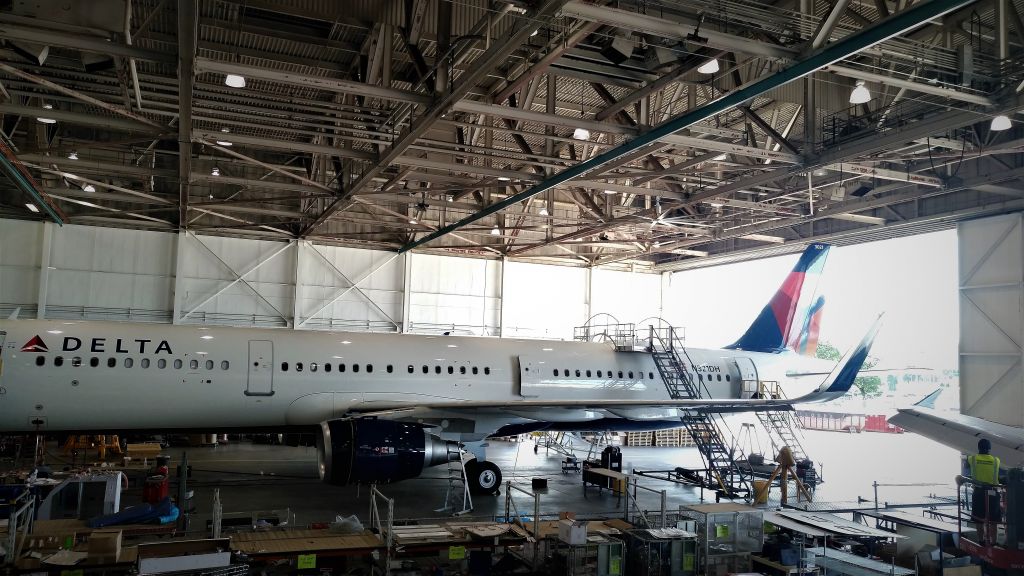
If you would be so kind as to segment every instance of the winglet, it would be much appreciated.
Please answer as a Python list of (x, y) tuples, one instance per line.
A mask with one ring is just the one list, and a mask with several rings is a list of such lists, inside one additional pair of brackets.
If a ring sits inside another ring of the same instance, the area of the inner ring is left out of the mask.
[(847, 352), (817, 390), (803, 397), (795, 399), (793, 403), (822, 402), (832, 400), (845, 395), (850, 389), (856, 379), (857, 375), (867, 358), (881, 324), (882, 314), (877, 319), (858, 345)]
[(914, 406), (926, 408), (931, 409), (935, 409), (935, 403), (937, 399), (941, 394), (943, 390), (941, 387), (937, 389), (914, 404)]

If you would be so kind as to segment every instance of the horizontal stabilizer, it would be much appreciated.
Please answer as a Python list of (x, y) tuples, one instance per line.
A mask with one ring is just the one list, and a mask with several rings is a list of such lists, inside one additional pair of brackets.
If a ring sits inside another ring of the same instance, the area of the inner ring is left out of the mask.
[[(1024, 465), (1024, 430), (1014, 427), (956, 413), (941, 413), (919, 403), (910, 408), (899, 409), (897, 414), (889, 418), (890, 423), (965, 453), (976, 453), (979, 439), (986, 438), (991, 442), (991, 453), (1001, 459), (1003, 468), (1010, 468)], [(932, 393), (926, 400), (938, 394)]]

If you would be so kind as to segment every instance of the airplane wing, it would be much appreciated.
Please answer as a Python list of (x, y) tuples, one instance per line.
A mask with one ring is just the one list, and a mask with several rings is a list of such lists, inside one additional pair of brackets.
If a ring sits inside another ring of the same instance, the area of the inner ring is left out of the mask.
[(538, 400), (525, 398), (512, 401), (476, 400), (457, 400), (430, 402), (406, 406), (355, 411), (358, 416), (382, 416), (408, 412), (430, 410), (485, 410), (537, 408), (612, 409), (640, 408), (714, 412), (732, 412), (778, 410), (792, 410), (794, 405), (829, 401), (845, 395), (851, 388), (860, 368), (867, 357), (880, 325), (880, 316), (860, 343), (845, 355), (817, 389), (803, 396), (789, 399), (666, 399), (662, 400), (602, 399), (552, 399)]
[(992, 453), (1001, 459), (1004, 467), (1010, 468), (1024, 464), (1024, 429), (988, 421), (983, 419), (956, 413), (942, 413), (933, 409), (934, 401), (939, 392), (935, 392), (910, 408), (899, 409), (897, 414), (889, 418), (890, 423), (966, 453), (976, 453), (979, 439), (986, 438), (992, 443)]

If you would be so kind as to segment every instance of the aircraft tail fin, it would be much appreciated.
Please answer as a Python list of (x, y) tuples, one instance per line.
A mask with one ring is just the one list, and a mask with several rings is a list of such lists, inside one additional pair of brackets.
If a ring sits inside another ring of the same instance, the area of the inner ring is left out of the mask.
[(816, 391), (802, 398), (796, 399), (794, 403), (829, 401), (845, 395), (853, 385), (862, 366), (867, 358), (881, 324), (881, 314), (858, 345), (846, 353)]
[(725, 348), (759, 352), (782, 352), (790, 344), (794, 329), (794, 320), (804, 316), (796, 314), (802, 302), (806, 303), (817, 289), (817, 282), (825, 263), (830, 246), (822, 243), (813, 243), (807, 247), (800, 259), (769, 302), (742, 336), (733, 344)]
[(17, 320), (20, 312), (20, 307), (16, 307), (9, 316), (7, 320)]
[(934, 391), (923, 398), (919, 401), (914, 404), (914, 406), (919, 407), (931, 409), (935, 409), (935, 403), (937, 399), (941, 394), (943, 390), (942, 388), (939, 388)]
[(799, 354), (810, 357), (815, 357), (818, 345), (820, 328), (823, 314), (825, 301), (823, 296), (819, 296), (809, 308), (804, 318), (803, 325), (801, 329), (790, 343), (790, 348)]

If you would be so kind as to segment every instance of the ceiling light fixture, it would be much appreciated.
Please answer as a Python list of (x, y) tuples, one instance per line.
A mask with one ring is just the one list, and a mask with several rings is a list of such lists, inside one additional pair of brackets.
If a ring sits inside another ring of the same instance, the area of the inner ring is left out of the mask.
[(540, 209), (539, 214), (542, 216), (549, 216), (549, 212), (548, 212), (547, 208), (542, 206)]
[(821, 177), (826, 176), (829, 174), (828, 170), (824, 168), (819, 168), (815, 170), (814, 170), (812, 174), (817, 177)]
[(502, 176), (497, 178), (498, 181), (507, 182), (511, 180), (509, 177)]
[(418, 224), (418, 222), (416, 218), (415, 217), (411, 217), (408, 221), (409, 224), (414, 225)]
[(717, 58), (712, 58), (707, 61), (697, 68), (697, 72), (704, 74), (709, 74), (708, 75), (717, 73), (720, 69), (720, 65)]
[(855, 87), (851, 93), (849, 100), (849, 104), (864, 104), (871, 100), (871, 94), (863, 80), (858, 80)]
[(501, 234), (499, 229), (497, 225), (496, 225), (490, 230), (490, 235), (494, 236), (498, 236)]
[(723, 153), (718, 155), (713, 158), (714, 161), (722, 161), (726, 160), (728, 156), (726, 153)]
[(603, 194), (614, 194), (617, 192), (614, 190), (605, 189), (603, 192), (605, 193)]
[(69, 160), (78, 160), (79, 158), (76, 151), (72, 150), (67, 156)]
[(31, 203), (26, 203), (25, 207), (31, 211), (31, 212), (38, 213), (39, 211), (38, 207)]
[(1012, 123), (1010, 119), (1007, 115), (1001, 114), (994, 117), (991, 122), (990, 127), (990, 131), (1002, 131), (1010, 129), (1012, 127)]
[(230, 133), (230, 129), (227, 127), (222, 127), (221, 130), (222, 133)]
[(37, 121), (44, 124), (54, 124), (57, 122), (55, 119), (42, 117), (37, 117)]
[(220, 172), (219, 167), (215, 166), (214, 166), (211, 171), (211, 176), (220, 176)]
[(88, 183), (83, 186), (83, 191), (88, 192), (95, 192), (96, 188), (91, 184)]
[(217, 140), (216, 143), (217, 145), (225, 147), (230, 147), (234, 144), (232, 142), (228, 141), (221, 140)]
[(240, 75), (234, 74), (228, 74), (225, 78), (225, 84), (230, 87), (237, 88), (244, 88), (246, 85), (246, 81), (244, 77)]
[(573, 133), (572, 138), (578, 140), (589, 140), (590, 136), (590, 130), (583, 128), (576, 128)]

